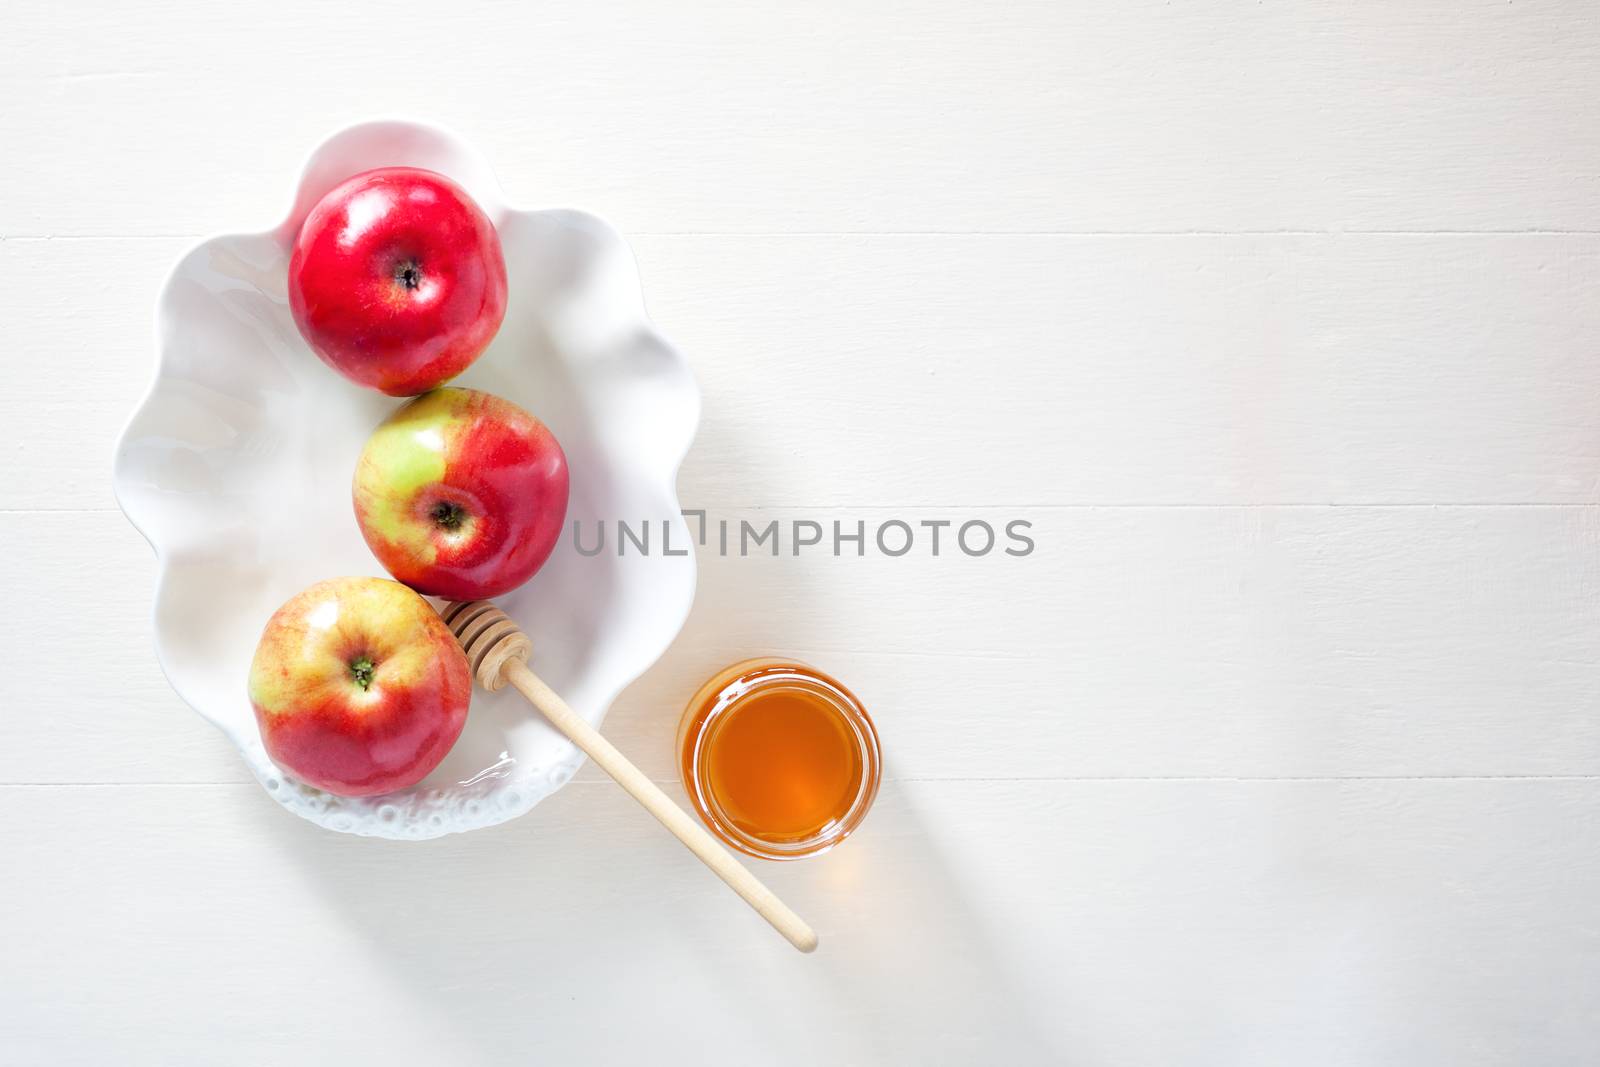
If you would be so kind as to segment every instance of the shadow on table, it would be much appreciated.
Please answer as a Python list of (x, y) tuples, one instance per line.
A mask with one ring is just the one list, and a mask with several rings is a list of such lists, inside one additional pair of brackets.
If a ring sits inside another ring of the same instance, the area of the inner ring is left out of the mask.
[(534, 1055), (547, 1062), (593, 1061), (652, 1051), (722, 1062), (739, 1057), (758, 1063), (980, 1063), (1001, 1054), (1011, 1063), (1060, 1062), (1018, 985), (903, 791), (888, 781), (863, 831), (829, 856), (793, 864), (750, 862), (754, 870), (818, 929), (822, 944), (812, 957), (796, 953), (611, 783), (572, 784), (515, 824), (433, 842), (410, 844), (343, 837), (297, 821), (264, 801), (261, 827), (376, 953), (390, 957), (394, 986), (408, 993), (395, 1012), (430, 1014), (429, 1026), (448, 1031), (465, 1064)]

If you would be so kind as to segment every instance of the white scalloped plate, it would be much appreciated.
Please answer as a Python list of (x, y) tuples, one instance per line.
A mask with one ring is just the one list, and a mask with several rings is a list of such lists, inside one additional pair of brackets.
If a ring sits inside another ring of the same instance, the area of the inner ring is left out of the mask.
[[(444, 173), (462, 185), (496, 222), (511, 281), (508, 314), (490, 350), (454, 383), (492, 391), (530, 410), (553, 428), (569, 459), (573, 487), (567, 531), (548, 563), (530, 583), (499, 601), (535, 641), (533, 665), (586, 719), (598, 725), (615, 696), (666, 650), (687, 617), (695, 586), (694, 556), (616, 554), (615, 521), (650, 522), (658, 546), (663, 522), (672, 524), (672, 544), (691, 545), (676, 496), (675, 476), (698, 423), (699, 394), (684, 359), (647, 320), (634, 259), (623, 240), (602, 221), (571, 210), (512, 210), (483, 160), (450, 134), (407, 122), (355, 126), (325, 141), (305, 167), (288, 220), (268, 233), (214, 237), (188, 253), (173, 271), (158, 301), (158, 377), (118, 442), (114, 480), (119, 505), (156, 550), (160, 567), (154, 613), (157, 654), (181, 698), (230, 737), (262, 784), (289, 810), (334, 831), (418, 840), (492, 825), (524, 813), (570, 778), (583, 756), (510, 693), (475, 693), (467, 728), (441, 767), (415, 789), (367, 800), (334, 797), (291, 780), (267, 759), (244, 691), (248, 664), (266, 618), (289, 596), (315, 580), (346, 574), (382, 574), (356, 527), (349, 495), (354, 462), (369, 432), (400, 402), (352, 385), (320, 362), (298, 335), (284, 296), (290, 241), (311, 205), (343, 178), (380, 165), (413, 165)], [(587, 557), (575, 551), (571, 534), (576, 520), (592, 547), (598, 521), (608, 526), (607, 551)]]

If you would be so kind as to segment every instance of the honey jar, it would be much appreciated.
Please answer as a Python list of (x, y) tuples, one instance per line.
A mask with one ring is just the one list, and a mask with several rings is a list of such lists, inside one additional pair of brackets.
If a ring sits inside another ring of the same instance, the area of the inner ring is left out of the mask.
[(712, 677), (693, 696), (681, 717), (677, 738), (682, 778), (692, 804), (709, 829), (731, 846), (750, 855), (770, 859), (795, 859), (817, 855), (838, 845), (860, 825), (878, 790), (881, 758), (876, 731), (863, 705), (833, 677), (797, 661), (766, 658), (737, 662)]

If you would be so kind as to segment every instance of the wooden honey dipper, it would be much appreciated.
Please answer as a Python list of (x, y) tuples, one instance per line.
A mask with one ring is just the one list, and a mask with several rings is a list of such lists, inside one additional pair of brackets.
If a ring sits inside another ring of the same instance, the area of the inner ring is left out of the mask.
[(819, 942), (814, 931), (711, 836), (534, 673), (526, 664), (533, 644), (505, 613), (487, 601), (450, 602), (440, 614), (466, 653), (474, 677), (485, 690), (495, 693), (509, 683), (539, 712), (595, 762), (797, 949), (809, 954)]

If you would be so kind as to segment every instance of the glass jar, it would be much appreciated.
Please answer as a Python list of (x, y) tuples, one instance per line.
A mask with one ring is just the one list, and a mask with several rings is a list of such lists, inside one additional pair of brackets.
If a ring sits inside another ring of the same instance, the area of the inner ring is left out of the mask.
[(785, 659), (761, 658), (734, 663), (708, 680), (691, 699), (680, 721), (677, 738), (681, 775), (692, 804), (712, 832), (736, 849), (761, 858), (783, 860), (819, 855), (838, 845), (859, 826), (878, 793), (881, 756), (876, 730), (860, 701), (836, 679), (805, 664)]

